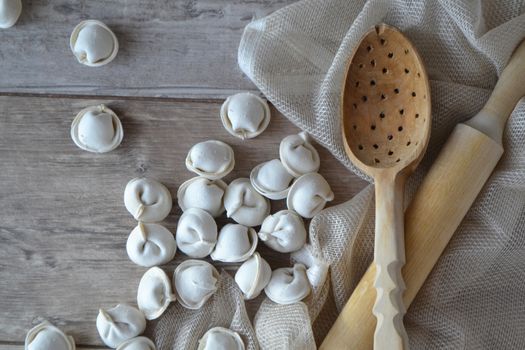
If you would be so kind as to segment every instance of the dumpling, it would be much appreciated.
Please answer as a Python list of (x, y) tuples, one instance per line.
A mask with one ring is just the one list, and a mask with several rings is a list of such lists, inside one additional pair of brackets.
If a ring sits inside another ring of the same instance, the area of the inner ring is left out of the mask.
[(22, 0), (0, 0), (0, 29), (4, 29), (12, 27), (17, 21), (22, 11)]
[(227, 224), (219, 232), (217, 243), (214, 250), (210, 255), (213, 260), (225, 262), (239, 262), (247, 260), (254, 252), (257, 246), (258, 240), (256, 232), (254, 229), (238, 224)]
[(305, 244), (307, 235), (303, 220), (294, 212), (287, 210), (283, 210), (268, 216), (263, 222), (258, 235), (261, 240), (269, 247), (278, 252), (285, 253), (296, 251), (302, 248)]
[(99, 311), (96, 322), (97, 329), (101, 338), (106, 345), (111, 348), (115, 348), (125, 341), (135, 337), (143, 333), (146, 326), (146, 320), (144, 314), (136, 308), (126, 304), (119, 304), (115, 307), (107, 310), (101, 309)]
[(279, 159), (273, 159), (273, 160), (266, 162), (255, 167), (250, 174), (250, 180), (253, 187), (262, 195), (270, 199), (276, 200), (286, 198), (289, 189), (294, 178), (284, 167)]
[(318, 173), (310, 173), (302, 176), (295, 181), (290, 190), (287, 199), (287, 208), (296, 212), (304, 218), (311, 218), (320, 212), (325, 206), (327, 202), (334, 199), (334, 195), (327, 181)]
[(77, 146), (82, 149), (90, 152), (99, 153), (105, 153), (113, 150), (119, 146), (123, 138), (123, 128), (120, 120), (116, 114), (109, 108), (102, 104), (97, 106), (88, 107), (80, 111), (72, 122), (71, 129), (71, 137)]
[(163, 220), (170, 213), (172, 206), (172, 198), (168, 189), (162, 184), (155, 180), (147, 178), (135, 178), (128, 182), (125, 189), (124, 196), (124, 201), (126, 209), (132, 214), (137, 221), (149, 222), (158, 222)]
[(197, 350), (244, 350), (245, 348), (244, 343), (238, 333), (226, 328), (220, 327), (215, 327), (210, 329), (209, 329), (199, 341), (198, 348)]
[(133, 338), (124, 342), (118, 346), (116, 350), (156, 350), (156, 347), (154, 343), (148, 338), (141, 336), (139, 337)]
[(193, 258), (203, 258), (211, 253), (217, 241), (217, 226), (215, 221), (211, 215), (202, 209), (190, 208), (185, 211), (181, 216), (178, 223), (176, 235), (176, 239), (179, 249), (187, 255)]
[(250, 183), (249, 179), (245, 178), (240, 178), (231, 182), (227, 188), (224, 197), (224, 205), (227, 213), (227, 217), (231, 218), (240, 224), (251, 227), (260, 225), (264, 219), (270, 212), (270, 205), (269, 201), (256, 191)]
[(296, 135), (290, 135), (284, 138), (281, 142), (279, 151), (280, 155), (280, 159), (283, 165), (288, 171), (291, 174), (295, 177), (300, 177), (300, 176), (308, 173), (317, 172), (320, 166), (320, 160), (318, 152), (309, 141), (308, 135), (304, 132), (302, 132)]
[(175, 238), (173, 234), (163, 226), (159, 224), (148, 224), (139, 222), (137, 226), (133, 229), (128, 238), (126, 246), (127, 253), (131, 261), (140, 266), (149, 267), (166, 264), (174, 258), (177, 248)]
[(25, 350), (47, 350), (51, 349), (56, 350), (75, 350), (75, 343), (73, 338), (67, 335), (59, 329), (48, 322), (44, 321), (30, 330), (27, 334), (25, 340)]
[(215, 140), (210, 140), (198, 143), (191, 148), (186, 158), (186, 165), (187, 169), (199, 175), (212, 180), (220, 179), (228, 174), (233, 170), (235, 163), (233, 149), (227, 144), (221, 141)]
[(221, 108), (221, 120), (226, 130), (232, 135), (242, 139), (254, 138), (263, 132), (269, 124), (270, 120), (270, 110), (267, 102), (258, 96), (248, 92), (244, 92), (233, 95), (227, 98)]
[(210, 180), (204, 177), (195, 177), (188, 180), (181, 185), (177, 193), (179, 207), (184, 211), (190, 208), (198, 208), (206, 211), (214, 217), (220, 216), (224, 211), (223, 199), (227, 186), (225, 182), (221, 180)]
[(244, 295), (245, 299), (249, 300), (257, 297), (264, 288), (269, 282), (272, 272), (269, 264), (260, 256), (258, 252), (254, 252), (252, 256), (240, 266), (235, 275), (234, 279)]
[(206, 301), (215, 293), (218, 287), (219, 273), (212, 265), (205, 261), (199, 260), (190, 260), (183, 261), (175, 270), (174, 275), (174, 283), (177, 299), (182, 306), (191, 309), (198, 309), (203, 306)]
[(265, 288), (265, 292), (269, 299), (278, 304), (290, 304), (298, 302), (305, 298), (310, 293), (311, 289), (309, 281), (306, 272), (306, 267), (301, 264), (296, 264), (291, 268), (280, 268), (273, 271), (269, 283)]
[(78, 24), (74, 29), (70, 38), (70, 47), (77, 59), (79, 63), (93, 67), (98, 67), (106, 64), (110, 62), (116, 57), (119, 47), (117, 38), (113, 32), (102, 22), (95, 20), (85, 20)]
[(152, 320), (161, 316), (168, 307), (171, 302), (176, 300), (175, 296), (172, 292), (171, 282), (165, 272), (161, 269), (157, 267), (151, 267), (141, 278), (137, 292), (137, 303), (138, 307), (144, 314), (147, 320)]

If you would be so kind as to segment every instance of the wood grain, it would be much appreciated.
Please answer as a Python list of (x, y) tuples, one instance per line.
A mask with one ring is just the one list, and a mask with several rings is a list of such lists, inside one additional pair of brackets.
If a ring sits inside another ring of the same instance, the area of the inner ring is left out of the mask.
[[(255, 89), (252, 83), (244, 77), (237, 65), (237, 49), (243, 29), (251, 21), (264, 16), (297, 0), (241, 0), (225, 1), (221, 0), (125, 1), (113, 0), (109, 1), (29, 0), (23, 2), (23, 13), (14, 28), (0, 31), (0, 92), (16, 93), (105, 95), (116, 96), (221, 97), (229, 96), (233, 91)], [(83, 66), (77, 62), (69, 47), (69, 37), (74, 27), (83, 19), (97, 19), (106, 23), (115, 33), (119, 39), (120, 49), (116, 59), (107, 66), (96, 68)]]
[[(220, 104), (216, 102), (101, 100), (18, 97), (0, 97), (0, 157), (2, 164), (0, 175), (0, 317), (0, 341), (22, 343), (27, 330), (46, 318), (73, 336), (78, 344), (101, 345), (94, 322), (99, 306), (107, 307), (119, 302), (134, 302), (139, 279), (145, 270), (129, 261), (125, 251), (125, 242), (130, 231), (136, 224), (123, 205), (123, 191), (127, 181), (136, 176), (152, 176), (167, 185), (174, 197), (178, 186), (193, 175), (183, 166), (186, 153), (194, 143), (211, 138), (222, 140), (232, 145), (237, 161), (235, 170), (226, 180), (249, 175), (249, 171), (260, 162), (278, 157), (278, 144), (283, 137), (299, 130), (275, 111), (268, 130), (257, 138), (249, 141), (242, 141), (231, 136), (223, 129), (219, 117)], [(104, 102), (120, 116), (124, 127), (124, 142), (115, 151), (102, 155), (88, 153), (77, 148), (68, 135), (71, 122), (79, 109)], [(321, 158), (321, 172), (327, 179), (336, 195), (335, 204), (348, 200), (366, 184), (343, 167), (325, 150), (318, 147)], [(275, 267), (287, 265), (287, 256), (260, 247), (261, 254)], [(164, 223), (173, 233), (181, 210), (175, 205), (172, 213)], [(166, 267), (170, 274), (184, 256), (179, 251), (174, 262)], [(283, 206), (282, 200), (272, 205), (274, 211)]]

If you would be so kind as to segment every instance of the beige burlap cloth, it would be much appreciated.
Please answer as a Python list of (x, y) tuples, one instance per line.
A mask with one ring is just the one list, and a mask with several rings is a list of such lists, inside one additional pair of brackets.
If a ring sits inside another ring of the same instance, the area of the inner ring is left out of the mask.
[[(407, 196), (409, 200), (454, 126), (472, 116), (481, 108), (515, 47), (525, 36), (525, 2), (518, 0), (493, 1), (473, 0), (369, 0), (302, 0), (247, 25), (241, 41), (238, 56), (240, 67), (277, 109), (316, 140), (351, 170), (356, 171), (345, 155), (340, 137), (339, 100), (345, 63), (361, 35), (378, 22), (384, 22), (400, 28), (413, 42), (423, 57), (431, 82), (433, 109), (432, 137), (426, 157), (408, 183)], [(525, 349), (525, 103), (515, 109), (504, 133), (505, 154), (409, 309), (405, 321), (412, 349)], [(218, 295), (229, 303), (213, 301), (214, 312), (224, 312), (220, 322), (205, 322), (207, 326), (217, 323), (234, 326), (241, 331), (250, 349), (314, 349), (320, 343), (372, 259), (374, 220), (373, 187), (369, 186), (348, 202), (325, 210), (311, 221), (309, 247), (291, 257), (310, 266), (309, 276), (314, 286), (314, 292), (305, 302), (289, 306), (277, 305), (267, 300), (263, 302), (251, 325), (232, 285), (229, 292)], [(201, 312), (209, 317), (185, 317), (185, 313), (168, 315), (159, 322), (171, 327), (157, 329), (155, 336), (162, 349), (193, 349), (196, 342), (183, 337), (198, 338), (204, 332), (203, 319), (218, 318), (209, 307)], [(174, 329), (188, 323), (185, 332)], [(218, 309), (215, 303), (229, 307)]]

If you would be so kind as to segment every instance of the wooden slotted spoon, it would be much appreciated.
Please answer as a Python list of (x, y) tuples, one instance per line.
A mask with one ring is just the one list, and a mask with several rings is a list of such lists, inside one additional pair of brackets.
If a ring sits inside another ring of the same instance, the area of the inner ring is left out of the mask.
[(431, 121), (431, 111), (429, 82), (422, 62), (414, 47), (396, 28), (380, 23), (363, 36), (348, 65), (342, 99), (342, 114), (343, 136), (346, 152), (356, 166), (374, 179), (376, 204), (374, 260), (377, 272), (374, 284), (377, 294), (373, 312), (378, 320), (374, 337), (374, 350), (408, 349), (408, 339), (403, 324), (403, 317), (406, 311), (402, 298), (405, 287), (400, 268), (405, 264), (403, 199), (405, 180), (421, 160), (429, 140)]

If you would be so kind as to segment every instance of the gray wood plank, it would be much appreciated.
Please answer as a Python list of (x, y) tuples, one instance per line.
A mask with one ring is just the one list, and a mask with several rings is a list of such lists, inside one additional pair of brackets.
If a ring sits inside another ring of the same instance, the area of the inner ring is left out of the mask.
[[(248, 175), (251, 168), (263, 161), (278, 157), (278, 145), (283, 136), (299, 131), (283, 117), (275, 112), (268, 130), (257, 138), (244, 142), (231, 136), (223, 129), (218, 116), (220, 104), (199, 102), (63, 99), (51, 98), (0, 97), (0, 158), (2, 162), (0, 180), (0, 340), (6, 342), (22, 342), (27, 330), (45, 318), (73, 335), (79, 344), (100, 345), (94, 322), (99, 306), (107, 307), (119, 302), (134, 303), (138, 282), (145, 269), (134, 265), (126, 256), (125, 243), (129, 232), (136, 224), (123, 205), (123, 189), (131, 178), (142, 175), (154, 177), (167, 185), (175, 198), (177, 187), (193, 175), (183, 166), (186, 153), (193, 143), (212, 138), (222, 140), (232, 145), (237, 161), (235, 170), (226, 180)], [(120, 115), (125, 131), (124, 142), (114, 151), (104, 155), (92, 154), (78, 149), (69, 138), (70, 122), (82, 107), (105, 102)], [(348, 200), (366, 184), (343, 167), (326, 150), (319, 148), (322, 161), (321, 173), (328, 179), (336, 195), (335, 204)], [(262, 244), (261, 251), (273, 267), (287, 265), (287, 256), (269, 251)], [(174, 232), (181, 209), (176, 206), (164, 224)], [(170, 273), (184, 257), (179, 251), (174, 262), (165, 267)], [(274, 211), (283, 206), (282, 200), (273, 205)], [(257, 305), (251, 305), (252, 314)]]
[[(162, 96), (177, 97), (222, 98), (238, 90), (255, 89), (253, 85), (241, 72), (237, 64), (237, 48), (244, 26), (254, 19), (259, 18), (297, 0), (236, 0), (232, 1), (216, 0), (200, 0), (146, 1), (138, 0), (84, 1), (64, 0), (44, 1), (24, 1), (23, 12), (16, 26), (10, 29), (0, 31), (0, 92), (22, 93), (127, 96)], [(69, 48), (69, 37), (74, 27), (83, 19), (99, 19), (111, 27), (119, 38), (120, 48), (117, 58), (108, 65), (98, 68), (86, 67), (78, 63)]]

